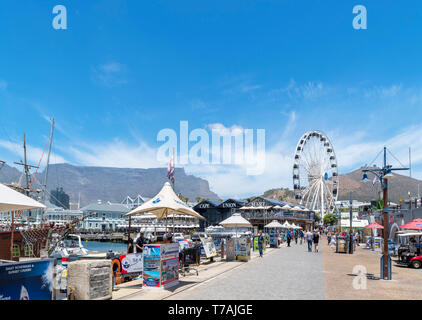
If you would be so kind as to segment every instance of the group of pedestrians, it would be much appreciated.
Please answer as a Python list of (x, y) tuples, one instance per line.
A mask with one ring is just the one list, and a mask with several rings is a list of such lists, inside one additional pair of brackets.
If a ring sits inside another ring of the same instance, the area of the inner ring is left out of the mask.
[(308, 251), (312, 253), (313, 246), (315, 253), (319, 251), (318, 245), (319, 245), (320, 234), (319, 230), (316, 230), (312, 232), (309, 230), (305, 232), (301, 230), (294, 230), (290, 229), (285, 235), (285, 241), (287, 242), (287, 246), (290, 247), (291, 242), (294, 240), (297, 245), (299, 239), (300, 242), (300, 246), (301, 245), (306, 241), (308, 246)]

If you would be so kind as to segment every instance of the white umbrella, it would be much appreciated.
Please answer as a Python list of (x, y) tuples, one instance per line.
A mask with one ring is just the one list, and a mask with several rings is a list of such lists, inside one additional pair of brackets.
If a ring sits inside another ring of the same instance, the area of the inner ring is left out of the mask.
[(149, 212), (155, 215), (157, 218), (159, 220), (171, 214), (184, 214), (195, 217), (199, 219), (206, 220), (206, 219), (192, 209), (183, 202), (179, 198), (174, 192), (169, 182), (166, 182), (160, 192), (154, 197), (140, 206), (126, 214), (126, 216), (130, 216), (144, 212)]
[(265, 224), (265, 228), (281, 228), (284, 226), (278, 222), (279, 221), (273, 220), (272, 222), (266, 225)]
[(311, 211), (307, 208), (306, 208), (301, 211), (305, 212), (307, 212)]
[(296, 206), (292, 208), (291, 211), (302, 211), (302, 209), (300, 207)]
[(288, 229), (292, 227), (288, 222), (287, 220), (283, 223), (282, 227), (286, 229)]
[(234, 213), (232, 216), (226, 219), (219, 223), (221, 225), (226, 228), (235, 228), (236, 230), (236, 237), (237, 235), (237, 228), (246, 227), (252, 227), (251, 223), (240, 215), (239, 213)]
[(42, 208), (46, 208), (46, 206), (36, 201), (31, 198), (12, 189), (0, 183), (0, 212), (5, 212), (21, 210), (38, 209)]
[(278, 205), (277, 205), (272, 208), (274, 209), (282, 209), (282, 207)]
[(281, 206), (281, 209), (286, 210), (290, 210), (292, 207), (286, 204), (286, 206), (285, 204), (282, 208)]

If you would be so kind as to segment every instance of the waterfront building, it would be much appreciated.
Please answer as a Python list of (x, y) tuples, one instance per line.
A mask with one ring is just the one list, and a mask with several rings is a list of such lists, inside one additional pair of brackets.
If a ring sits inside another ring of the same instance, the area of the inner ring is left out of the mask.
[[(259, 229), (264, 229), (264, 226), (274, 220), (278, 221), (281, 223), (286, 221), (302, 227), (305, 229), (309, 229), (312, 227), (314, 219), (314, 212), (306, 209), (305, 206), (263, 197), (255, 197), (245, 206), (240, 209), (244, 218), (248, 219), (251, 224)], [(301, 210), (293, 211), (282, 208), (287, 205), (292, 208), (297, 206)]]
[(119, 225), (124, 224), (127, 219), (125, 216), (125, 214), (132, 210), (127, 206), (123, 204), (119, 203), (114, 203), (108, 202), (104, 203), (100, 200), (96, 203), (90, 204), (82, 208), (81, 209), (84, 217), (90, 214), (95, 214), (87, 218), (81, 223), (81, 228), (90, 231), (99, 231), (103, 232), (108, 231), (117, 231)]

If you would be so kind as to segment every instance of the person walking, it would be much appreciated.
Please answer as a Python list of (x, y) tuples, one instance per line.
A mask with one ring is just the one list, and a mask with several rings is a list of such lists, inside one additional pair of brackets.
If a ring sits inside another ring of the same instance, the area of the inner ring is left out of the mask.
[(289, 248), (290, 246), (290, 244), (292, 236), (290, 229), (287, 233), (287, 242)]
[(264, 236), (262, 234), (262, 230), (259, 231), (258, 242), (258, 246), (259, 252), (261, 259), (263, 256), (263, 250), (264, 240)]
[(298, 240), (298, 230), (294, 230), (295, 234), (294, 232), (295, 244), (297, 244)]
[(318, 252), (318, 247), (320, 234), (319, 233), (317, 229), (314, 233), (313, 238), (313, 240), (315, 248), (315, 252)]
[(304, 233), (301, 229), (299, 232), (300, 242), (301, 246), (303, 244), (304, 234)]
[(308, 252), (312, 252), (312, 247), (313, 235), (311, 231), (309, 229), (306, 234), (306, 236), (308, 247)]
[(327, 236), (328, 245), (330, 245), (331, 241), (331, 233), (328, 233)]

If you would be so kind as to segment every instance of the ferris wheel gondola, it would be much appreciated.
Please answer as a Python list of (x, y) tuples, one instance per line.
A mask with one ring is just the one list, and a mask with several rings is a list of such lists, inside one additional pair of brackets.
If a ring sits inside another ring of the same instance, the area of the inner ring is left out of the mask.
[(295, 150), (293, 169), (293, 188), (295, 193), (295, 197), (298, 202), (313, 211), (321, 213), (321, 217), (328, 213), (332, 213), (337, 211), (336, 204), (338, 197), (339, 184), (337, 160), (334, 149), (327, 135), (320, 131), (308, 131), (299, 140)]

